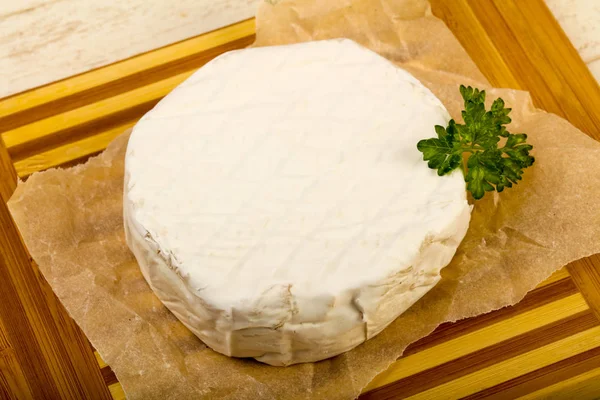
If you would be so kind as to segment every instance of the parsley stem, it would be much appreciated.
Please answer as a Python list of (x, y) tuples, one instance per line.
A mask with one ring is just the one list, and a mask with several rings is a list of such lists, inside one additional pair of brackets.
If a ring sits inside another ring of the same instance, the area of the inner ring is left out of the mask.
[(474, 153), (477, 151), (481, 151), (485, 150), (485, 149), (479, 146), (469, 146), (467, 147), (460, 147), (460, 150), (463, 152), (467, 152)]

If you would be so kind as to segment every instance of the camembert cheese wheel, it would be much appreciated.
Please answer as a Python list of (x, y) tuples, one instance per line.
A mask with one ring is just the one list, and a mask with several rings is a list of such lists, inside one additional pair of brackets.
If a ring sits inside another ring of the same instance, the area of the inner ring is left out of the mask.
[(140, 120), (132, 132), (126, 155), (124, 198), (124, 220), (127, 240), (149, 285), (165, 305), (209, 347), (227, 356), (252, 357), (271, 365), (286, 365), (320, 360), (346, 352), (377, 334), (439, 282), (441, 269), (449, 263), (466, 232), (471, 217), (461, 170), (442, 177), (427, 167), (416, 147), (418, 140), (434, 136), (434, 124), (446, 125), (450, 115), (438, 99), (413, 76), (375, 53), (351, 41), (342, 39), (233, 51), (220, 56), (197, 71)]

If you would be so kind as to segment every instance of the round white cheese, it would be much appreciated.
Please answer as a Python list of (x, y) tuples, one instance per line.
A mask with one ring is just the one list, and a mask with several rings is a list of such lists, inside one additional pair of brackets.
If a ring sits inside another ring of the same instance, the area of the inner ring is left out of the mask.
[(450, 117), (438, 99), (411, 75), (380, 56), (348, 40), (332, 40), (284, 46), (248, 49), (226, 53), (200, 69), (143, 117), (133, 130), (126, 154), (124, 208), (127, 241), (153, 291), (185, 325), (214, 350), (230, 356), (252, 357), (275, 366), (321, 360), (347, 351), (378, 333), (440, 281), (440, 270), (449, 263), (467, 229), (470, 215), (461, 171), (442, 177), (427, 167), (416, 147), (417, 141), (434, 135), (434, 124), (445, 125)]

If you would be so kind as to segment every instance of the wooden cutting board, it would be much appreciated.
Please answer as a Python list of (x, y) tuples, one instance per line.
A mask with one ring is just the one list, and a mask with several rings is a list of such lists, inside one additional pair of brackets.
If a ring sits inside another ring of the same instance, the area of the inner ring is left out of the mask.
[[(530, 293), (518, 305), (475, 318), (442, 325), (433, 334), (410, 346), (405, 355), (372, 382), (361, 397), (367, 399), (418, 398), (422, 399), (479, 398), (556, 398), (591, 399), (600, 397), (600, 257), (594, 256), (567, 266)], [(131, 126), (166, 94), (198, 68), (218, 54), (249, 45), (254, 41), (254, 20), (249, 20), (99, 69), (17, 95), (0, 100), (0, 131), (19, 175), (24, 178), (34, 172), (53, 167), (78, 163), (103, 150), (110, 141)], [(431, 0), (434, 14), (444, 20), (494, 86), (529, 90), (537, 106), (564, 117), (587, 134), (600, 140), (600, 88), (546, 7), (542, 0)], [(124, 398), (123, 391), (109, 367), (98, 357), (106, 383), (116, 399)]]

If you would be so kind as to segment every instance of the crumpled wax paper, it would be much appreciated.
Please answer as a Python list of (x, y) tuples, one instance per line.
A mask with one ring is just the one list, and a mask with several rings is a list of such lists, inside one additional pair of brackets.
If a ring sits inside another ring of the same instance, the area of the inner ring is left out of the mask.
[(571, 261), (600, 251), (600, 145), (559, 117), (534, 109), (528, 93), (504, 89), (492, 89), (442, 21), (432, 16), (426, 0), (293, 0), (261, 5), (257, 19), (257, 46), (342, 37), (353, 39), (409, 70), (438, 96), (456, 119), (462, 106), (457, 85), (470, 84), (489, 90), (488, 99), (500, 96), (514, 109), (511, 132), (527, 132), (537, 160), (518, 186), (501, 194), (489, 193), (474, 205), (470, 228), (451, 264), (443, 270), (443, 281), (379, 335), (347, 353), (325, 361), (282, 368), (268, 366), (252, 360), (230, 358), (213, 352), (179, 323), (151, 292), (124, 240), (122, 212), (123, 161), (128, 135), (117, 138), (104, 153), (79, 166), (33, 174), (26, 183), (20, 183), (9, 205), (31, 253), (61, 301), (120, 380), (129, 399), (255, 399), (355, 398), (371, 379), (398, 358), (409, 344), (429, 334), (441, 323), (469, 317), (514, 304), (550, 274)]

